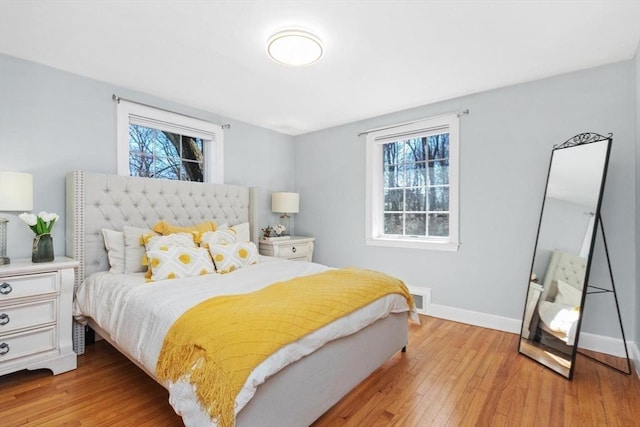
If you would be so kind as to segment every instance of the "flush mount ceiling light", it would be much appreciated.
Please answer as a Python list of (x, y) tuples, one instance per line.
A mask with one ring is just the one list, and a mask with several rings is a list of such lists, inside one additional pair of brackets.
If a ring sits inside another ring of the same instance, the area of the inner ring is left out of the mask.
[(311, 64), (316, 62), (323, 56), (323, 46), (321, 40), (316, 36), (304, 30), (290, 29), (277, 32), (268, 39), (267, 46), (267, 51), (270, 57), (275, 61), (282, 64), (292, 66), (302, 66)]

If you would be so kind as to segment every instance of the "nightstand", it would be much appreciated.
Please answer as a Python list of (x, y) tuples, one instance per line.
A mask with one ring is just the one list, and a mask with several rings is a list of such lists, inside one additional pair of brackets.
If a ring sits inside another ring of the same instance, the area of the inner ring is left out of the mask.
[(311, 237), (295, 236), (291, 236), (291, 238), (286, 240), (270, 240), (263, 238), (260, 239), (259, 244), (259, 252), (263, 255), (277, 257), (297, 261), (306, 261), (311, 262), (313, 254), (315, 238)]
[(0, 375), (24, 369), (50, 369), (54, 375), (75, 369), (77, 365), (76, 356), (72, 344), (72, 307), (75, 269), (79, 263), (70, 258), (58, 257), (53, 262), (39, 263), (32, 263), (30, 259), (13, 259), (10, 264), (0, 266)]

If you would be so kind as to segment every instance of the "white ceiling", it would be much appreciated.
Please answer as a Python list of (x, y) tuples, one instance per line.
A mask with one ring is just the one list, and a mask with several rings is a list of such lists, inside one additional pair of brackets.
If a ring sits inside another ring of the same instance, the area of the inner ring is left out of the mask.
[[(147, 1), (90, 1), (0, 0), (0, 52), (135, 90), (292, 135), (296, 135), (472, 93), (633, 58), (640, 41), (640, 0), (562, 1), (206, 1), (171, 0)], [(265, 42), (274, 31), (290, 25), (310, 29), (325, 41), (325, 55), (320, 62), (300, 69), (277, 65), (266, 56)]]

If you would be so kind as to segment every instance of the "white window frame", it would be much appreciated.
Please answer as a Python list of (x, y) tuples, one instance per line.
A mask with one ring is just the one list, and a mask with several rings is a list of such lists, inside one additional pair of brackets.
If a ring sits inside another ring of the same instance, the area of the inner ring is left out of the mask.
[[(376, 130), (368, 131), (366, 139), (366, 245), (449, 251), (457, 251), (460, 244), (459, 239), (459, 119), (457, 114), (449, 114)], [(383, 164), (383, 144), (402, 139), (409, 139), (412, 134), (434, 132), (440, 132), (444, 130), (449, 132), (449, 237), (436, 237), (392, 236), (384, 235)]]
[(222, 126), (198, 119), (136, 103), (119, 99), (117, 107), (117, 175), (129, 176), (129, 163), (130, 159), (129, 146), (129, 124), (134, 124), (196, 138), (203, 139), (205, 157), (204, 166), (204, 182), (222, 184), (224, 180), (224, 155), (224, 138)]

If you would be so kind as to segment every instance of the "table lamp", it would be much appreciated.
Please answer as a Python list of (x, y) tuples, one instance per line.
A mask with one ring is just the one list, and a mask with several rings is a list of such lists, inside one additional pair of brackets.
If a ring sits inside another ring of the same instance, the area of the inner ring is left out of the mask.
[(281, 213), (280, 222), (285, 228), (285, 234), (290, 234), (290, 227), (289, 229), (290, 218), (289, 214), (299, 212), (299, 193), (283, 192), (276, 192), (272, 194), (271, 211), (277, 213)]
[[(25, 211), (29, 211), (33, 209), (33, 178), (31, 174), (18, 172), (0, 171), (0, 212)], [(8, 219), (0, 217), (0, 265), (9, 264), (11, 259), (6, 255), (7, 248), (7, 227)]]

